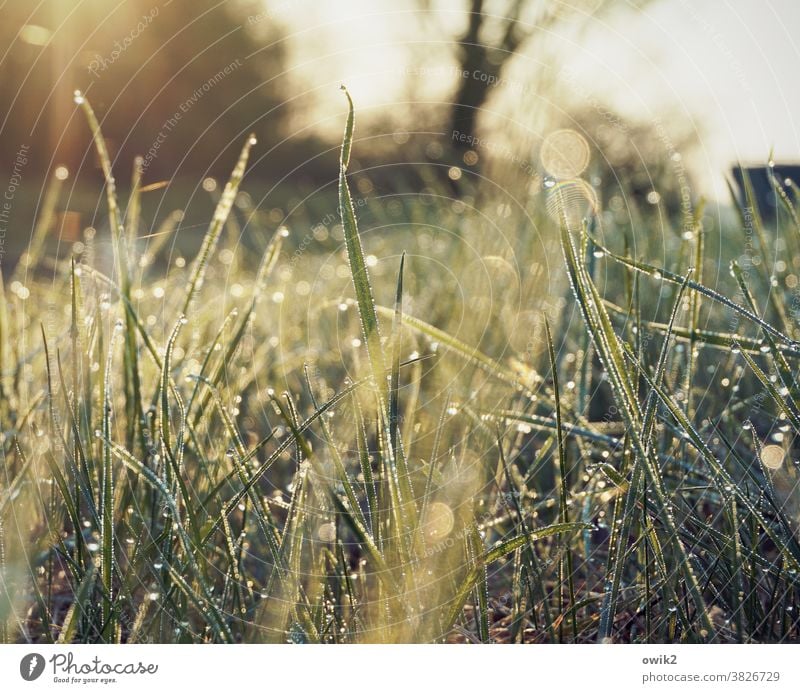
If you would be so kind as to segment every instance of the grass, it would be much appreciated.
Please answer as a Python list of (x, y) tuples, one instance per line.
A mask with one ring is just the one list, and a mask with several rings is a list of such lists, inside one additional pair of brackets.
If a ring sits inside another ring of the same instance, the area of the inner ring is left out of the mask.
[[(600, 214), (581, 221), (551, 201), (548, 215), (537, 195), (513, 215), (500, 210), (496, 192), (468, 188), (455, 202), (432, 184), (418, 196), (390, 195), (361, 207), (351, 195), (350, 152), (357, 147), (350, 96), (338, 180), (340, 227), (315, 226), (313, 245), (250, 204), (240, 189), (255, 140), (249, 136), (193, 261), (171, 255), (172, 225), (141, 249), (143, 183), (137, 166), (125, 206), (120, 203), (100, 127), (88, 102), (79, 94), (105, 177), (111, 261), (92, 255), (90, 235), (65, 258), (49, 257), (45, 240), (61, 195), (56, 181), (47, 197), (26, 260), (0, 282), (2, 473), (0, 477), (0, 638), (3, 642), (785, 642), (798, 640), (799, 497), (795, 433), (800, 425), (796, 291), (800, 238), (795, 187), (774, 183), (783, 207), (773, 230), (759, 216), (748, 189), (740, 227), (704, 231), (702, 211), (688, 221), (692, 232), (670, 235), (654, 224), (638, 239)], [(721, 252), (750, 238), (748, 265), (731, 260), (731, 278), (715, 278)], [(657, 255), (659, 238), (676, 262), (664, 267), (640, 259)], [(561, 266), (544, 292), (541, 269)], [(244, 235), (261, 256), (243, 250)]]

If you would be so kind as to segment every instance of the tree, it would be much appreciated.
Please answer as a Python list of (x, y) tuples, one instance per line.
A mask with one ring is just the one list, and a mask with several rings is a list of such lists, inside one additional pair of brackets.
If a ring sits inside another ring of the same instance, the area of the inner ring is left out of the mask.
[[(502, 83), (503, 74), (511, 60), (526, 44), (568, 22), (584, 24), (587, 17), (610, 11), (623, 5), (622, 0), (574, 0), (570, 3), (535, 2), (530, 0), (512, 0), (494, 3), (483, 0), (466, 0), (468, 17), (466, 28), (456, 42), (456, 56), (460, 77), (452, 102), (449, 123), (451, 130), (466, 134), (465, 138), (452, 140), (456, 149), (468, 149), (470, 138), (476, 136), (479, 114), (487, 102), (494, 86)], [(423, 0), (423, 7), (429, 7), (429, 1)], [(630, 7), (631, 3), (625, 1), (624, 7)]]
[[(505, 25), (500, 38), (495, 45), (484, 43), (483, 36), (488, 19), (484, 12), (485, 0), (469, 0), (469, 16), (466, 30), (457, 43), (457, 57), (461, 74), (466, 76), (460, 78), (453, 102), (450, 120), (451, 131), (475, 136), (476, 124), (480, 110), (487, 100), (492, 85), (497, 83), (504, 66), (528, 37), (529, 32), (523, 30), (519, 24), (520, 13), (525, 4), (524, 0), (516, 0), (511, 3), (502, 21)], [(467, 139), (460, 141), (457, 137), (453, 142), (459, 148), (469, 148)]]

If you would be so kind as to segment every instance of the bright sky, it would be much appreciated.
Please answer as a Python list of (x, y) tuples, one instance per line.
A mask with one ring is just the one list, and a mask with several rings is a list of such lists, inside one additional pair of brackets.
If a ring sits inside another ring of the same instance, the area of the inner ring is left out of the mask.
[[(800, 132), (795, 124), (795, 114), (800, 113), (800, 89), (796, 86), (800, 49), (792, 31), (800, 26), (800, 3), (795, 0), (656, 0), (643, 12), (591, 19), (584, 33), (570, 26), (547, 38), (548, 58), (530, 44), (507, 73), (524, 81), (543, 59), (548, 75), (556, 74), (566, 66), (577, 71), (583, 92), (609, 103), (625, 114), (643, 120), (659, 119), (698, 131), (701, 147), (690, 160), (700, 180), (720, 194), (721, 172), (735, 161), (765, 161), (772, 146), (778, 161), (800, 161)], [(279, 0), (271, 3), (271, 15), (293, 32), (291, 63), (293, 73), (309, 91), (303, 116), (314, 129), (339, 133), (343, 104), (335, 108), (336, 86), (345, 81), (358, 102), (361, 118), (389, 116), (394, 102), (408, 100), (408, 68), (438, 66), (440, 72), (418, 82), (414, 98), (447, 99), (456, 80), (446, 71), (454, 63), (446, 43), (463, 30), (465, 0), (430, 0), (437, 13), (427, 24), (420, 24), (417, 0), (349, 0), (333, 3)], [(591, 4), (597, 0), (569, 0), (573, 4)]]
[(738, 161), (765, 162), (772, 147), (777, 161), (797, 161), (800, 157), (800, 131), (796, 125), (796, 114), (800, 113), (800, 92), (797, 88), (796, 65), (800, 64), (800, 50), (793, 34), (800, 25), (800, 4), (794, 0), (672, 0), (660, 3), (631, 22), (630, 31), (620, 32), (618, 42), (606, 41), (602, 31), (593, 39), (591, 53), (604, 56), (614, 70), (614, 75), (595, 70), (589, 80), (594, 84), (608, 83), (615, 107), (646, 119), (672, 112), (672, 116), (694, 124), (700, 135), (701, 149), (695, 162), (705, 179), (718, 183), (717, 168)]

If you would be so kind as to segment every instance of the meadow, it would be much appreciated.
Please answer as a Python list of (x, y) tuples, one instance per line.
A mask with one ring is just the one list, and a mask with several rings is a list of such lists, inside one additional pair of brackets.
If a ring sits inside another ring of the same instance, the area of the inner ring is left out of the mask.
[(800, 637), (798, 456), (793, 435), (800, 429), (799, 312), (800, 238), (797, 187), (774, 179), (778, 221), (762, 220), (747, 184), (738, 218), (707, 226), (701, 203), (677, 220), (653, 211), (621, 220), (578, 185), (544, 179), (538, 192), (513, 204), (490, 186), (463, 180), (458, 193), (435, 179), (420, 193), (373, 195), (349, 166), (358, 149), (352, 101), (342, 143), (335, 209), (300, 209), (283, 219), (258, 205), (244, 175), (257, 140), (247, 137), (203, 237), (188, 256), (175, 241), (180, 212), (154, 227), (142, 215), (142, 198), (153, 193), (136, 169), (123, 197), (92, 106), (76, 94), (103, 169), (106, 224), (53, 251), (49, 236), (61, 184), (54, 179), (23, 257), (0, 282), (0, 460), (0, 642), (122, 643), (607, 642), (792, 642)]

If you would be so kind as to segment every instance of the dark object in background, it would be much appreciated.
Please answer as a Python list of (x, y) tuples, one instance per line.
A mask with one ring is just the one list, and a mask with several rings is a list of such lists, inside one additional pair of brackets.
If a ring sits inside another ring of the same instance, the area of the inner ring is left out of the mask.
[[(209, 175), (227, 178), (245, 138), (252, 132), (258, 137), (261, 154), (285, 141), (288, 108), (286, 104), (285, 51), (281, 27), (266, 13), (261, 0), (127, 0), (113, 3), (106, 0), (82, 0), (78, 3), (66, 3), (61, 0), (43, 0), (39, 3), (5, 2), (0, 10), (0, 45), (4, 46), (0, 64), (0, 85), (6, 98), (0, 108), (0, 168), (8, 165), (22, 144), (30, 148), (25, 174), (33, 180), (58, 163), (73, 172), (89, 168), (100, 178), (89, 129), (72, 96), (79, 89), (89, 100), (100, 121), (113, 164), (122, 184), (127, 183), (135, 156), (144, 156), (145, 182), (185, 175), (193, 180)], [(288, 146), (284, 146), (276, 157), (254, 156), (250, 168), (272, 171)]]
[[(771, 168), (765, 165), (759, 166), (736, 166), (732, 168), (732, 174), (737, 186), (738, 201), (742, 206), (746, 206), (743, 171), (750, 179), (757, 207), (763, 219), (769, 221), (775, 220), (778, 207), (781, 203), (770, 179), (770, 171), (777, 181), (786, 190), (787, 186), (785, 182), (788, 178), (796, 184), (800, 184), (800, 164), (776, 164)], [(787, 189), (788, 196), (792, 199), (792, 192)]]

